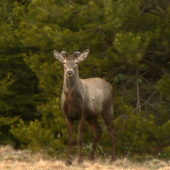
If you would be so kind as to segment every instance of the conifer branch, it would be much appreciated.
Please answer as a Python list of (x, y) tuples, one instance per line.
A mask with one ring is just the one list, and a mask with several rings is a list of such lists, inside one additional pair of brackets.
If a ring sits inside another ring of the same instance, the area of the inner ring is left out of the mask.
[[(162, 9), (159, 5), (155, 4), (156, 3), (151, 0), (147, 0), (144, 2), (151, 4), (151, 7), (147, 7), (141, 6), (142, 9), (146, 12), (151, 13), (160, 17), (164, 17), (166, 13), (166, 10)], [(167, 5), (168, 3), (168, 1), (170, 1), (170, 0), (169, 0), (167, 0)]]
[(156, 65), (149, 61), (145, 59), (141, 59), (140, 63), (146, 64), (147, 65), (153, 69), (156, 70), (162, 70), (162, 68)]
[(100, 29), (100, 32), (106, 37), (104, 38), (105, 40), (109, 45), (109, 46), (113, 46), (113, 42), (112, 41), (103, 31), (103, 30)]
[(11, 18), (10, 20), (9, 14), (7, 10), (5, 5), (4, 0), (2, 0), (4, 9), (7, 14), (9, 22), (11, 23)]

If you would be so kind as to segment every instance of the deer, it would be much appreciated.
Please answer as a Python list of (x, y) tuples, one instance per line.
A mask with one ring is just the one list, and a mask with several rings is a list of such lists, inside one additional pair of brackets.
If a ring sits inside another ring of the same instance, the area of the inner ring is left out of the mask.
[(66, 162), (66, 165), (71, 165), (72, 163), (71, 151), (73, 146), (74, 121), (77, 120), (79, 121), (78, 130), (78, 134), (77, 138), (79, 151), (78, 156), (78, 163), (83, 163), (82, 153), (83, 135), (83, 131), (87, 121), (94, 134), (94, 139), (90, 155), (90, 160), (94, 161), (95, 157), (95, 153), (97, 145), (102, 134), (102, 130), (98, 122), (97, 116), (101, 113), (107, 127), (107, 129), (110, 134), (112, 142), (112, 146), (111, 161), (112, 162), (116, 160), (115, 153), (115, 130), (113, 122), (113, 88), (111, 84), (104, 80), (98, 77), (94, 78), (81, 79), (79, 76), (78, 64), (87, 58), (89, 53), (89, 48), (83, 52), (76, 51), (73, 55), (69, 55), (66, 51), (59, 52), (54, 49), (54, 57), (58, 60), (63, 63), (64, 68), (64, 72), (63, 91), (61, 97), (61, 107), (66, 117), (66, 121), (68, 132), (68, 154)]

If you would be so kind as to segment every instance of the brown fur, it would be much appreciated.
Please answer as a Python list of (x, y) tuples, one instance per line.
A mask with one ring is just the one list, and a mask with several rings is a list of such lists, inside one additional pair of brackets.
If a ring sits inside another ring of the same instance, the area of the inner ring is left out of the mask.
[[(91, 160), (94, 160), (96, 148), (98, 142), (100, 138), (102, 133), (102, 129), (101, 129), (97, 120), (97, 116), (101, 113), (105, 122), (111, 137), (112, 141), (112, 152), (111, 161), (115, 160), (114, 137), (113, 112), (113, 87), (109, 83), (104, 80), (100, 78), (96, 78), (82, 79), (79, 78), (78, 67), (74, 60), (69, 60), (68, 57), (63, 58), (63, 56), (60, 57), (58, 52), (56, 58), (60, 60), (60, 61), (64, 61), (64, 76), (63, 91), (61, 99), (61, 103), (62, 109), (66, 116), (68, 131), (68, 152), (67, 165), (70, 165), (72, 163), (71, 158), (71, 151), (73, 143), (73, 133), (74, 129), (73, 125), (75, 120), (79, 120), (78, 136), (79, 154), (79, 163), (83, 162), (82, 155), (82, 151), (81, 153), (82, 147), (83, 138), (82, 136), (86, 120), (88, 122), (94, 134), (94, 140), (90, 157)], [(87, 56), (82, 53), (80, 60), (84, 60)], [(73, 75), (68, 76), (68, 70), (71, 70)], [(75, 58), (76, 61), (80, 58)], [(84, 53), (88, 51), (86, 50)]]

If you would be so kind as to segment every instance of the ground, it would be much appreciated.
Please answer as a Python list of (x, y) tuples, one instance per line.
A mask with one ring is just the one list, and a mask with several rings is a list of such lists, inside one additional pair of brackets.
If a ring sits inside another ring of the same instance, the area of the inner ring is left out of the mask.
[(58, 160), (55, 158), (50, 158), (39, 152), (37, 153), (32, 153), (31, 151), (27, 150), (16, 150), (14, 149), (10, 146), (1, 146), (0, 149), (0, 170), (61, 170), (59, 169), (66, 170), (107, 170), (111, 169), (118, 170), (170, 170), (170, 161), (164, 160), (155, 159), (147, 160), (143, 162), (131, 161), (130, 160), (126, 158), (122, 159), (118, 159), (115, 163), (110, 164), (108, 159), (106, 161), (98, 159), (94, 162), (86, 161), (86, 159), (82, 165), (78, 165), (76, 158), (73, 162), (73, 165), (69, 166), (70, 167), (66, 166), (64, 160)]

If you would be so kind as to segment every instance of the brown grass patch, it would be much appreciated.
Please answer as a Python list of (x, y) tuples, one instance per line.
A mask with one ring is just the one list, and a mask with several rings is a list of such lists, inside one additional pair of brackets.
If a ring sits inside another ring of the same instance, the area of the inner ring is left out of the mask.
[(9, 145), (1, 147), (0, 148), (0, 154), (10, 153), (16, 151)]
[(146, 161), (142, 162), (136, 162), (131, 161), (128, 159), (119, 159), (115, 162), (110, 164), (109, 160), (103, 161), (99, 159), (94, 162), (92, 162), (85, 160), (83, 164), (79, 165), (77, 163), (77, 159), (74, 160), (72, 165), (68, 167), (65, 165), (65, 161), (52, 159), (41, 153), (36, 153), (32, 154), (29, 150), (20, 151), (22, 150), (15, 150), (10, 146), (3, 146), (5, 147), (0, 147), (0, 170), (112, 170), (110, 169), (119, 170), (170, 170), (170, 161), (164, 161), (156, 159)]

